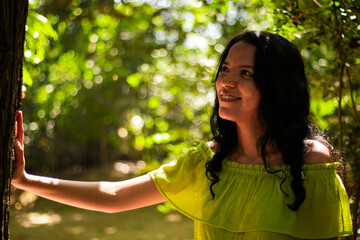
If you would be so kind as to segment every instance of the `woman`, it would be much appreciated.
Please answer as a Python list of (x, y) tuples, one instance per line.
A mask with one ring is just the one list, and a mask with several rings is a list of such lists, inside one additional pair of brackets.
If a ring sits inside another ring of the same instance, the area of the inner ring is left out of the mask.
[(159, 203), (168, 200), (181, 212), (195, 220), (195, 239), (285, 239), (335, 239), (339, 236), (351, 235), (351, 222), (347, 195), (340, 179), (336, 174), (337, 163), (333, 163), (329, 146), (326, 141), (314, 139), (309, 119), (309, 101), (308, 86), (301, 57), (294, 45), (280, 36), (264, 32), (247, 32), (232, 39), (222, 55), (215, 80), (217, 96), (211, 121), (214, 141), (208, 144), (201, 144), (172, 162), (146, 175), (122, 182), (75, 182), (31, 175), (25, 172), (23, 140), (22, 117), (20, 112), (17, 124), (18, 131), (15, 144), (16, 160), (12, 183), (16, 187), (30, 191), (46, 198), (74, 206), (104, 212), (118, 212)]

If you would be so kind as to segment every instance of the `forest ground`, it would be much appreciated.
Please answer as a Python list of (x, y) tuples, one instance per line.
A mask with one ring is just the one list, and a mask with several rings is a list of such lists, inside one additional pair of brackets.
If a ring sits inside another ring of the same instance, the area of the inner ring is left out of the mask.
[(11, 240), (106, 240), (156, 240), (167, 239), (172, 240), (187, 239), (193, 239), (193, 221), (181, 215), (181, 222), (176, 222), (180, 215), (176, 213), (165, 215), (156, 210), (156, 206), (152, 206), (141, 209), (124, 212), (123, 213), (109, 214), (84, 210), (71, 207), (56, 203), (45, 199), (40, 198), (35, 201), (34, 207), (17, 210), (13, 204), (11, 210), (10, 222), (11, 236)]

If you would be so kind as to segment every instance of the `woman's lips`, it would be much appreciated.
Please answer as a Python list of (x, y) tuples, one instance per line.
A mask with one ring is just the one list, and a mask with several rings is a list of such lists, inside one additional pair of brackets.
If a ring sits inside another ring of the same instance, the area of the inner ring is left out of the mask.
[(241, 100), (241, 98), (232, 96), (230, 95), (221, 94), (221, 100), (224, 101), (234, 101)]

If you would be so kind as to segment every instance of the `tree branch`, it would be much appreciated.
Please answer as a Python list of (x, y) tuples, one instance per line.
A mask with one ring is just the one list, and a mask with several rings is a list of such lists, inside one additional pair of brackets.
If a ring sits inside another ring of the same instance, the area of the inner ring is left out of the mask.
[(313, 0), (314, 3), (321, 8), (323, 8), (323, 7), (317, 0)]
[(357, 124), (360, 126), (360, 120), (359, 116), (357, 112), (356, 105), (353, 94), (353, 87), (351, 77), (349, 70), (349, 68), (347, 68), (346, 71), (347, 76), (349, 84), (350, 91), (350, 95), (352, 104), (353, 115), (354, 114)]

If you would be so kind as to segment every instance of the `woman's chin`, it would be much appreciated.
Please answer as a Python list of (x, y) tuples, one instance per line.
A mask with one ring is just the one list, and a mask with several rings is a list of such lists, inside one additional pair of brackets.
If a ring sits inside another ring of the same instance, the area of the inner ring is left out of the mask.
[(219, 115), (222, 119), (230, 121), (236, 122), (236, 118), (237, 120), (236, 116), (232, 115), (233, 114), (224, 113), (223, 111), (219, 111)]
[(223, 119), (229, 121), (235, 122), (235, 123), (243, 125), (244, 124), (253, 125), (254, 123), (258, 123), (259, 120), (258, 119), (256, 115), (249, 114), (239, 115), (232, 114), (225, 111), (219, 111), (219, 116)]

